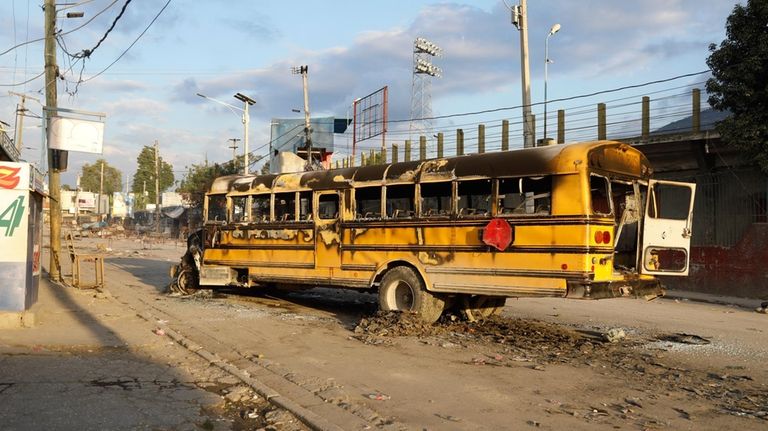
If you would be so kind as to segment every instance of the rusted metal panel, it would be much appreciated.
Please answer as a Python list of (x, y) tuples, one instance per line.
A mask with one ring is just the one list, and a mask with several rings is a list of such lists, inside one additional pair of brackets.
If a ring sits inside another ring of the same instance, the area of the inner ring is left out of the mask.
[(410, 162), (404, 162), (390, 165), (390, 167), (386, 172), (385, 180), (389, 183), (404, 182), (413, 182), (416, 178), (419, 168), (422, 162), (418, 161), (412, 161)]
[(341, 169), (318, 171), (310, 172), (303, 174), (300, 183), (302, 187), (308, 188), (314, 190), (344, 189), (351, 188), (351, 183), (357, 168), (345, 168)]

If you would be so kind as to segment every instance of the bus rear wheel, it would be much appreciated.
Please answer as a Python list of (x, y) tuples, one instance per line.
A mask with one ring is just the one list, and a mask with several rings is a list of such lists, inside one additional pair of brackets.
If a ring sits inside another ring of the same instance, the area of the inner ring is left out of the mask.
[(418, 314), (421, 320), (428, 323), (436, 322), (445, 308), (445, 303), (443, 299), (426, 290), (423, 280), (413, 269), (405, 266), (399, 266), (387, 271), (382, 278), (379, 289), (379, 305), (381, 310), (388, 311), (414, 312)]
[(460, 308), (463, 317), (471, 322), (483, 320), (500, 313), (506, 301), (506, 297), (491, 296), (483, 295), (463, 295), (460, 301)]

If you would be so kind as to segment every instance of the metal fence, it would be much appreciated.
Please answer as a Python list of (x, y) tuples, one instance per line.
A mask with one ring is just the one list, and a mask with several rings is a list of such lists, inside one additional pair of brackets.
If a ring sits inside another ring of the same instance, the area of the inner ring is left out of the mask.
[(692, 245), (697, 246), (711, 246), (732, 247), (741, 240), (746, 230), (752, 223), (768, 223), (768, 177), (755, 167), (746, 167), (692, 176), (682, 176), (673, 174), (661, 175), (665, 179), (696, 182), (697, 186), (694, 213)]

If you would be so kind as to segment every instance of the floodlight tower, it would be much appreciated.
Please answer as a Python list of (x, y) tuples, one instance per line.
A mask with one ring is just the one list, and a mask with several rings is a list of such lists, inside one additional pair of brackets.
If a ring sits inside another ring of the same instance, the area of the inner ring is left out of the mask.
[(442, 71), (439, 67), (435, 66), (431, 63), (432, 58), (442, 56), (442, 49), (435, 44), (421, 37), (417, 37), (414, 42), (413, 53), (413, 73), (411, 102), (411, 114), (409, 132), (409, 139), (413, 138), (412, 134), (430, 136), (432, 130), (431, 85), (431, 79), (434, 77), (441, 78)]

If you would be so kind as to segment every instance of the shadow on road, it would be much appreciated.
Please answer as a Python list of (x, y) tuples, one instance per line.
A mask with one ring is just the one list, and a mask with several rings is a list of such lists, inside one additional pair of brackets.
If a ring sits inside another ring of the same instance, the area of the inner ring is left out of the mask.
[(128, 258), (117, 257), (107, 259), (106, 263), (129, 273), (145, 284), (154, 287), (158, 293), (165, 293), (171, 280), (169, 274), (169, 269), (172, 264), (161, 260), (140, 258)]

